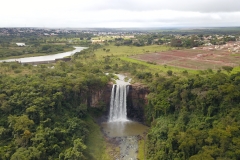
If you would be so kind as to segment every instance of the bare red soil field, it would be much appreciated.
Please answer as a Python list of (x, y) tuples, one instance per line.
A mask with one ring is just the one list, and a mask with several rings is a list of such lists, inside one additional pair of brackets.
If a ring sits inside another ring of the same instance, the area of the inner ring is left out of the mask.
[(165, 64), (170, 66), (174, 66), (184, 68), (203, 70), (208, 69), (218, 69), (222, 67), (223, 66), (233, 66), (231, 67), (238, 66), (240, 63), (240, 53), (233, 53), (228, 50), (229, 49), (224, 49), (220, 50), (214, 49), (194, 48), (196, 49), (175, 50), (163, 52), (155, 53), (151, 53), (139, 55), (131, 56), (131, 58), (149, 62), (154, 62), (158, 64), (164, 65)]

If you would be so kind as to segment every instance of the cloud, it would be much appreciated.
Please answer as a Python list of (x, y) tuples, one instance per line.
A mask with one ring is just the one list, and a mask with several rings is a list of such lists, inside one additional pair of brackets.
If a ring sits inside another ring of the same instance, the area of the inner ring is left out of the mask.
[(229, 12), (240, 11), (240, 1), (236, 0), (183, 0), (169, 0), (165, 1), (155, 0), (147, 0), (149, 1), (143, 0), (111, 0), (97, 1), (97, 3), (93, 0), (89, 0), (86, 4), (85, 9), (90, 10), (97, 10), (118, 9), (122, 10), (139, 11), (160, 10), (168, 10), (185, 11), (206, 12)]
[(70, 0), (66, 1), (58, 0), (44, 0), (40, 1), (24, 0), (9, 0), (3, 2), (4, 4), (0, 11), (0, 27), (17, 27), (21, 26), (36, 27), (156, 27), (201, 26), (240, 26), (240, 1), (236, 0), (191, 0), (193, 1), (185, 0), (170, 0), (166, 1), (152, 0), (96, 0)]

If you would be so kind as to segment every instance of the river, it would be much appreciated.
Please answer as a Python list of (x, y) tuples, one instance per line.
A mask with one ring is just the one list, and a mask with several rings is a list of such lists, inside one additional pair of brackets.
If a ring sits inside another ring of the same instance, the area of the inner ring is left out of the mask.
[(86, 47), (73, 47), (76, 48), (72, 51), (68, 51), (68, 52), (61, 53), (50, 55), (42, 56), (30, 57), (20, 58), (12, 59), (0, 60), (0, 62), (12, 62), (17, 61), (21, 63), (37, 62), (46, 61), (54, 61), (56, 59), (62, 58), (64, 57), (71, 56), (78, 52), (79, 52), (84, 49), (86, 49)]
[(112, 143), (119, 147), (120, 152), (118, 153), (114, 153), (110, 154), (114, 159), (119, 160), (138, 160), (137, 156), (139, 151), (138, 141), (141, 139), (145, 139), (144, 136), (147, 133), (148, 127), (144, 125), (137, 122), (132, 121), (127, 118), (127, 96), (130, 83), (131, 79), (129, 79), (123, 75), (119, 74), (114, 74), (119, 78), (115, 79), (116, 84), (113, 85), (110, 100), (110, 109), (109, 113), (108, 120), (107, 122), (102, 122), (101, 125), (102, 130), (106, 138), (107, 139)]

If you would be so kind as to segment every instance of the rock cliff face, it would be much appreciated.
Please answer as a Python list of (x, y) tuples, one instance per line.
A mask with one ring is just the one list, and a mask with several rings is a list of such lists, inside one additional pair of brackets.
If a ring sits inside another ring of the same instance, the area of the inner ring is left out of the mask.
[(127, 98), (127, 114), (128, 118), (134, 120), (134, 121), (143, 122), (145, 121), (144, 112), (144, 105), (148, 104), (147, 103), (147, 96), (149, 93), (149, 91), (147, 87), (139, 84), (134, 84), (129, 86), (129, 92)]
[[(144, 122), (145, 118), (144, 117), (144, 105), (148, 104), (147, 103), (147, 96), (149, 92), (148, 88), (140, 84), (132, 84), (134, 85), (129, 85), (129, 91), (127, 97), (127, 114), (128, 118), (135, 121)], [(105, 111), (104, 115), (106, 120), (109, 113), (111, 92), (113, 84), (109, 84), (101, 90), (97, 91), (92, 91), (87, 99), (87, 103), (89, 107), (99, 108), (101, 107), (105, 107)]]
[(88, 107), (91, 107), (98, 108), (103, 106), (101, 105), (108, 106), (110, 105), (110, 101), (112, 86), (112, 84), (109, 84), (101, 90), (96, 91), (92, 91), (89, 95), (88, 99), (87, 100)]

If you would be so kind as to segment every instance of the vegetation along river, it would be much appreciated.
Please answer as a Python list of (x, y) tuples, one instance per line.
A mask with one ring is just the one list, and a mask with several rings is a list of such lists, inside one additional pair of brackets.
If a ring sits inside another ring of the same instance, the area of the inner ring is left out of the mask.
[(60, 53), (52, 55), (41, 56), (31, 57), (20, 58), (12, 59), (0, 60), (0, 62), (12, 62), (17, 61), (22, 63), (35, 62), (48, 61), (52, 61), (56, 59), (63, 58), (69, 56), (71, 56), (78, 52), (79, 52), (84, 49), (86, 49), (86, 47), (73, 47), (76, 48), (72, 51), (64, 52), (65, 53)]

